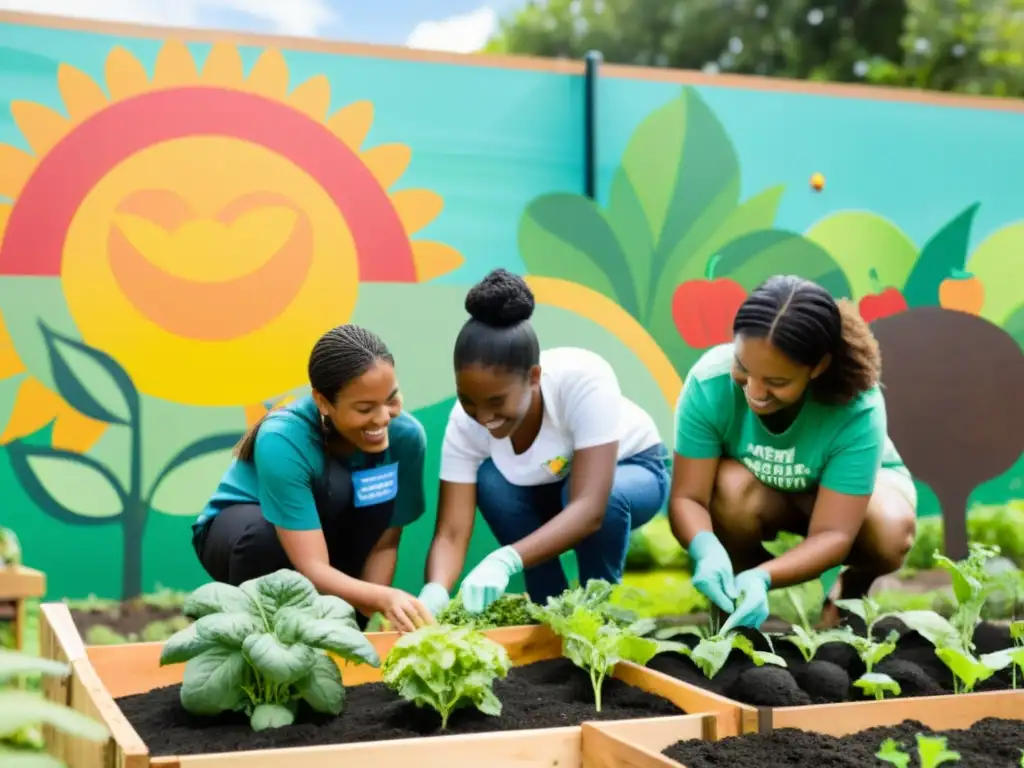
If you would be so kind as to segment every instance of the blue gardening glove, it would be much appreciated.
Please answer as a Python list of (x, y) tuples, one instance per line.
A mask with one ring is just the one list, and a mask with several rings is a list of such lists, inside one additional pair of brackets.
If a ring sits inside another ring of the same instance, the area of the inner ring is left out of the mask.
[(446, 589), (439, 583), (429, 582), (423, 587), (418, 597), (419, 600), (435, 618), (450, 603), (450, 597)]
[(769, 614), (769, 606), (767, 593), (771, 583), (771, 579), (767, 572), (760, 568), (756, 568), (742, 572), (735, 577), (735, 586), (740, 595), (736, 609), (720, 629), (723, 634), (739, 626), (750, 627), (758, 630)]
[(702, 531), (693, 538), (688, 549), (689, 556), (694, 563), (692, 581), (693, 586), (724, 612), (731, 613), (734, 609), (734, 601), (738, 594), (735, 590), (733, 568), (728, 554), (716, 536), (711, 531)]
[(523, 570), (523, 563), (518, 553), (510, 546), (505, 546), (489, 554), (465, 577), (460, 590), (464, 606), (469, 613), (474, 614), (482, 612), (486, 607), (503, 595), (508, 586), (510, 578)]

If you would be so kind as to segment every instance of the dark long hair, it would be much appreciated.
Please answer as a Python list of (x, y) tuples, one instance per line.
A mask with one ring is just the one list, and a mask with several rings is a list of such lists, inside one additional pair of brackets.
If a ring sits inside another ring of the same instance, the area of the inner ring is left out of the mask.
[(521, 277), (500, 268), (491, 272), (469, 290), (465, 302), (465, 307), (470, 316), (461, 329), (454, 346), (454, 365), (457, 370), (470, 365), (500, 368), (525, 375), (531, 368), (539, 363), (540, 352), (538, 339), (530, 321), (535, 305), (533, 293)]
[[(394, 359), (387, 346), (376, 334), (359, 326), (348, 324), (335, 327), (327, 332), (316, 342), (310, 355), (308, 366), (308, 376), (311, 388), (333, 403), (342, 389), (382, 360), (394, 365)], [(258, 432), (269, 412), (250, 428), (235, 447), (235, 456), (244, 461), (252, 461)], [(326, 439), (336, 432), (331, 421), (327, 419), (321, 424)]]
[(836, 299), (823, 287), (812, 281), (790, 275), (778, 275), (769, 278), (752, 291), (737, 312), (733, 325), (734, 333), (750, 338), (765, 338), (795, 363), (814, 368), (828, 354), (832, 355), (831, 365), (811, 384), (811, 391), (819, 401), (831, 404), (844, 404), (878, 384), (881, 372), (881, 358), (878, 345), (868, 325), (849, 301)]

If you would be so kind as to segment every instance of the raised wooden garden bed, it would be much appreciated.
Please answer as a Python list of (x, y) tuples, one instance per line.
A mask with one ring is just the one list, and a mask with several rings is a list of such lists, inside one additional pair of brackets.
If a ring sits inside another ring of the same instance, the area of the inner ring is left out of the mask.
[(913, 714), (906, 712), (908, 701), (863, 702), (787, 708), (773, 723), (770, 712), (761, 718), (762, 731), (724, 740), (709, 723), (696, 716), (663, 719), (633, 724), (627, 731), (615, 723), (589, 723), (582, 725), (582, 768), (748, 768), (826, 765), (832, 768), (855, 768), (882, 764), (875, 756), (886, 739), (895, 739), (905, 753), (915, 753), (917, 734), (948, 737), (947, 748), (960, 752), (963, 768), (1020, 764), (1021, 735), (1024, 731), (1024, 696), (1002, 693), (985, 693), (959, 697), (929, 697), (916, 700)]
[[(280, 729), (254, 733), (246, 718), (222, 717), (199, 720), (185, 713), (178, 700), (177, 685), (181, 682), (184, 665), (158, 666), (163, 643), (142, 643), (113, 646), (85, 646), (65, 605), (56, 603), (42, 606), (41, 630), (45, 655), (70, 662), (73, 674), (63, 688), (50, 688), (46, 693), (104, 721), (114, 735), (106, 746), (58, 739), (53, 751), (76, 768), (274, 768), (283, 766), (367, 768), (409, 762), (423, 768), (559, 766), (569, 768), (580, 766), (582, 722), (601, 719), (621, 725), (622, 732), (665, 717), (675, 721), (683, 712), (709, 715), (698, 719), (715, 733), (738, 732), (741, 720), (736, 707), (724, 699), (625, 662), (616, 668), (615, 679), (604, 682), (602, 712), (595, 712), (590, 676), (561, 657), (561, 640), (542, 625), (491, 630), (486, 635), (505, 646), (515, 665), (507, 679), (494, 684), (503, 709), (499, 717), (489, 717), (470, 709), (454, 712), (444, 736), (439, 733), (436, 713), (416, 709), (379, 683), (381, 670), (370, 666), (341, 665), (348, 698), (341, 717), (310, 720)], [(401, 635), (397, 633), (373, 633), (368, 636), (382, 659)]]
[(19, 565), (0, 567), (0, 620), (10, 621), (13, 626), (13, 636), (16, 649), (20, 650), (24, 649), (24, 642), (26, 619), (26, 600), (40, 598), (46, 593), (46, 576), (40, 571)]

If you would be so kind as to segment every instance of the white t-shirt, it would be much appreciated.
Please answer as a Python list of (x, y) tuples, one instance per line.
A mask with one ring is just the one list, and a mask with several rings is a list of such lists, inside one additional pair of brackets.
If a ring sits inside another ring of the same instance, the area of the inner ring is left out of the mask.
[(510, 438), (496, 440), (485, 427), (471, 418), (457, 401), (451, 412), (442, 445), (440, 478), (448, 482), (475, 483), (479, 466), (490, 457), (507, 481), (518, 486), (535, 486), (557, 482), (568, 475), (574, 451), (618, 440), (618, 460), (628, 458), (662, 441), (653, 419), (637, 405), (622, 395), (614, 370), (602, 357), (588, 350), (566, 347), (543, 351), (540, 356), (541, 376), (540, 386), (543, 396), (544, 410), (541, 428), (532, 445), (521, 454), (515, 454)]

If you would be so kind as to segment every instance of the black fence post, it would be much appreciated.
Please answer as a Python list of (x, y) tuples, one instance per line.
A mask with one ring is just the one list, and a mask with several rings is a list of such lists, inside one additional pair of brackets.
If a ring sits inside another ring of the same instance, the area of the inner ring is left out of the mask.
[(600, 67), (603, 57), (599, 51), (589, 51), (585, 57), (584, 130), (584, 194), (592, 200), (596, 198), (597, 190), (598, 161), (597, 142), (597, 119), (598, 87), (600, 75)]

